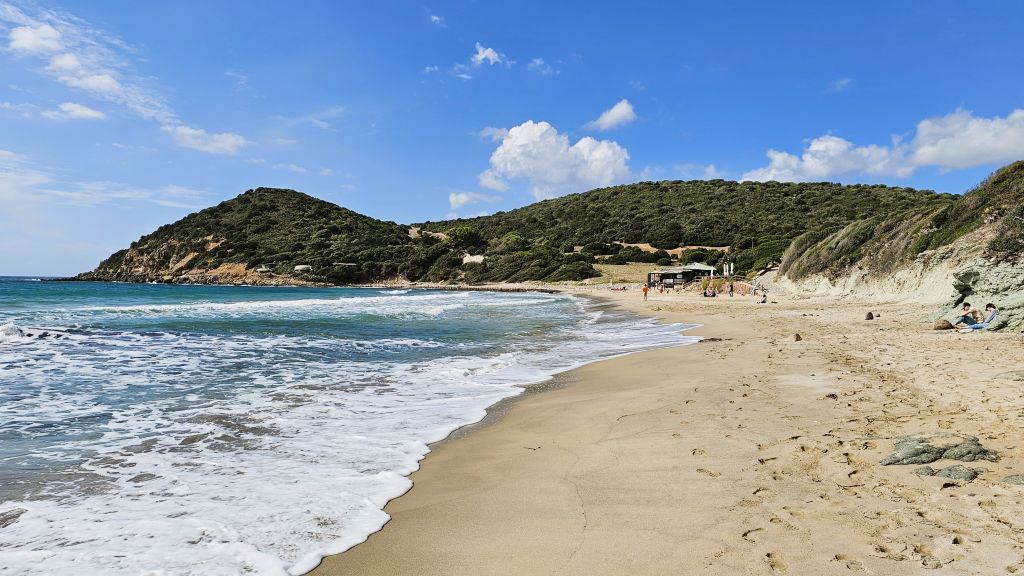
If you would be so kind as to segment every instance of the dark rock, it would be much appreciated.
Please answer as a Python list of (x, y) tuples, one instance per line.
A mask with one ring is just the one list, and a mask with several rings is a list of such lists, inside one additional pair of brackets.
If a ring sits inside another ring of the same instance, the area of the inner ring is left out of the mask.
[(876, 317), (875, 316), (872, 312), (867, 312), (866, 317), (865, 315), (865, 320), (872, 320)]
[(129, 482), (137, 483), (152, 480), (158, 478), (159, 476), (149, 473), (143, 473), (135, 476), (129, 479)]
[(20, 508), (17, 508), (0, 513), (0, 529), (4, 528), (16, 522), (21, 515), (24, 514), (27, 510)]
[(948, 320), (942, 319), (944, 320), (937, 320), (933, 327), (933, 330), (951, 330), (955, 328)]
[(978, 477), (985, 470), (980, 468), (971, 468), (960, 465), (954, 465), (941, 469), (935, 473), (935, 477), (941, 477), (968, 482), (972, 481)]
[(794, 341), (802, 341), (802, 336), (798, 333), (794, 335)]
[(954, 434), (938, 434), (929, 436), (921, 434), (899, 437), (895, 444), (895, 452), (881, 461), (882, 465), (926, 464), (942, 459), (949, 459), (970, 462), (979, 460), (998, 461), (998, 453), (994, 451), (984, 448), (976, 437)]
[(937, 472), (933, 467), (927, 466), (922, 466), (913, 470), (913, 474), (921, 476), (934, 476)]
[(1014, 474), (1016, 475), (1011, 475), (1004, 478), (1003, 480), (1005, 483), (1017, 485), (1024, 485), (1024, 474)]

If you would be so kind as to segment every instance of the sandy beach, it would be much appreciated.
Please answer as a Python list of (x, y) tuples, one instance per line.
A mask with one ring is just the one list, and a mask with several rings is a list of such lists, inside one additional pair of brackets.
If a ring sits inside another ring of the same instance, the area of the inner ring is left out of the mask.
[[(705, 324), (689, 333), (707, 338), (701, 344), (640, 353), (584, 367), (558, 377), (553, 390), (527, 394), (514, 401), (494, 423), (438, 445), (412, 477), (415, 487), (385, 508), (392, 518), (385, 528), (346, 553), (325, 559), (314, 575), (567, 574), (905, 574), (936, 570), (944, 574), (1006, 574), (1024, 571), (1024, 488), (1004, 482), (1006, 476), (1023, 473), (1024, 398), (1021, 393), (1024, 363), (1019, 335), (930, 332), (929, 309), (809, 300), (757, 306), (748, 299), (657, 295), (642, 303), (637, 292), (604, 296), (631, 310), (673, 321)], [(998, 462), (934, 462), (935, 470), (956, 464), (984, 469), (974, 482), (913, 474), (918, 465), (880, 466), (900, 434), (969, 434), (1000, 455)], [(869, 309), (881, 317), (865, 321)]]

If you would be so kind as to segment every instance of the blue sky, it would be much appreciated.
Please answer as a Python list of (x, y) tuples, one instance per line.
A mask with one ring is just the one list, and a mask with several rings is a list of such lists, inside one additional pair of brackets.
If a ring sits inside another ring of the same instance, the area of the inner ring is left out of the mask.
[(159, 226), (259, 185), (294, 188), (378, 218), (405, 223), (514, 208), (542, 198), (638, 180), (710, 178), (883, 183), (962, 193), (1001, 164), (1024, 157), (1023, 2), (516, 2), (164, 2), (0, 2), (0, 274), (55, 275), (91, 270), (100, 259)]

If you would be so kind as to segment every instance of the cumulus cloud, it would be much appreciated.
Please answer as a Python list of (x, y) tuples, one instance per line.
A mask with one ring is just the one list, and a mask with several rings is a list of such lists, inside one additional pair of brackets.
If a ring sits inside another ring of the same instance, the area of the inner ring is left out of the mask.
[(496, 190), (507, 189), (509, 180), (521, 179), (526, 181), (532, 194), (538, 199), (542, 199), (616, 183), (629, 177), (628, 151), (613, 141), (585, 137), (570, 145), (568, 135), (560, 133), (547, 122), (528, 121), (508, 130), (490, 157), (490, 167), (477, 177), (481, 186)]
[(106, 118), (106, 114), (101, 111), (76, 103), (66, 102), (59, 105), (57, 110), (44, 111), (42, 115), (47, 118), (55, 120), (98, 119), (102, 119)]
[[(203, 130), (187, 126), (175, 113), (162, 94), (152, 88), (152, 80), (135, 72), (135, 50), (107, 32), (93, 27), (77, 16), (57, 10), (39, 8), (30, 2), (19, 8), (0, 1), (0, 31), (9, 26), (8, 49), (15, 54), (34, 58), (42, 64), (41, 70), (59, 83), (101, 100), (121, 106), (139, 117), (156, 122), (180, 145), (210, 153), (232, 153), (246, 143), (244, 137), (229, 133), (208, 134)], [(79, 118), (99, 118), (94, 114), (89, 117), (84, 109), (55, 111), (46, 117)]]
[(60, 50), (62, 46), (61, 33), (53, 27), (47, 24), (41, 24), (36, 26), (23, 26), (12, 29), (10, 33), (9, 49), (16, 52), (30, 53), (51, 52)]
[(485, 63), (491, 65), (507, 63), (507, 60), (505, 56), (492, 48), (482, 46), (478, 41), (475, 45), (476, 52), (471, 56), (470, 61), (474, 66), (480, 66)]
[(444, 18), (438, 15), (430, 15), (429, 19), (431, 23), (442, 27), (445, 25)]
[(492, 66), (499, 64), (503, 64), (508, 67), (511, 66), (511, 61), (503, 54), (492, 48), (485, 47), (479, 42), (475, 42), (475, 51), (470, 57), (468, 63), (457, 63), (451, 69), (451, 74), (457, 78), (464, 80), (469, 80), (473, 78), (473, 71), (480, 68), (485, 64)]
[(171, 134), (178, 145), (195, 150), (215, 154), (234, 154), (249, 142), (243, 137), (233, 133), (209, 133), (205, 130), (191, 127), (181, 124), (176, 125), (166, 125), (161, 128)]
[(853, 174), (904, 177), (912, 175), (918, 168), (933, 166), (945, 171), (1008, 162), (1024, 158), (1024, 109), (1015, 109), (1005, 117), (981, 118), (974, 116), (970, 111), (959, 109), (945, 116), (925, 119), (918, 123), (913, 139), (908, 142), (895, 136), (889, 145), (857, 145), (843, 138), (829, 134), (812, 139), (799, 155), (772, 149), (767, 152), (769, 162), (767, 166), (743, 174), (743, 180), (770, 181), (804, 181), (821, 180)]
[(586, 124), (587, 129), (601, 131), (605, 131), (624, 126), (634, 121), (637, 117), (634, 109), (632, 105), (627, 99), (623, 99), (609, 109), (605, 111), (596, 119)]
[(471, 192), (449, 192), (449, 206), (453, 210), (469, 205), (484, 202), (494, 202), (500, 200), (500, 196)]

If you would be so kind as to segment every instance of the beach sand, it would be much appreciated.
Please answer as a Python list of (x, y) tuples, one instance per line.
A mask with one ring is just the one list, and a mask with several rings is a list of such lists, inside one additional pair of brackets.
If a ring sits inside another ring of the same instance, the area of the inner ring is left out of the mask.
[[(437, 445), (412, 477), (415, 487), (386, 506), (393, 520), (358, 547), (324, 560), (315, 575), (750, 574), (1024, 574), (1024, 488), (1002, 481), (1024, 469), (1024, 345), (1017, 334), (961, 334), (930, 331), (932, 309), (807, 300), (760, 306), (747, 299), (657, 295), (642, 303), (638, 292), (603, 293), (623, 307), (669, 321), (705, 324), (688, 333), (708, 338), (699, 344), (635, 354), (587, 366), (559, 376), (553, 390), (518, 397), (492, 423)], [(970, 434), (1001, 455), (999, 462), (935, 462), (934, 469), (957, 464), (986, 470), (973, 482), (914, 475), (915, 465), (880, 466), (899, 435), (921, 432)], [(864, 320), (868, 310), (881, 314), (877, 320)]]

